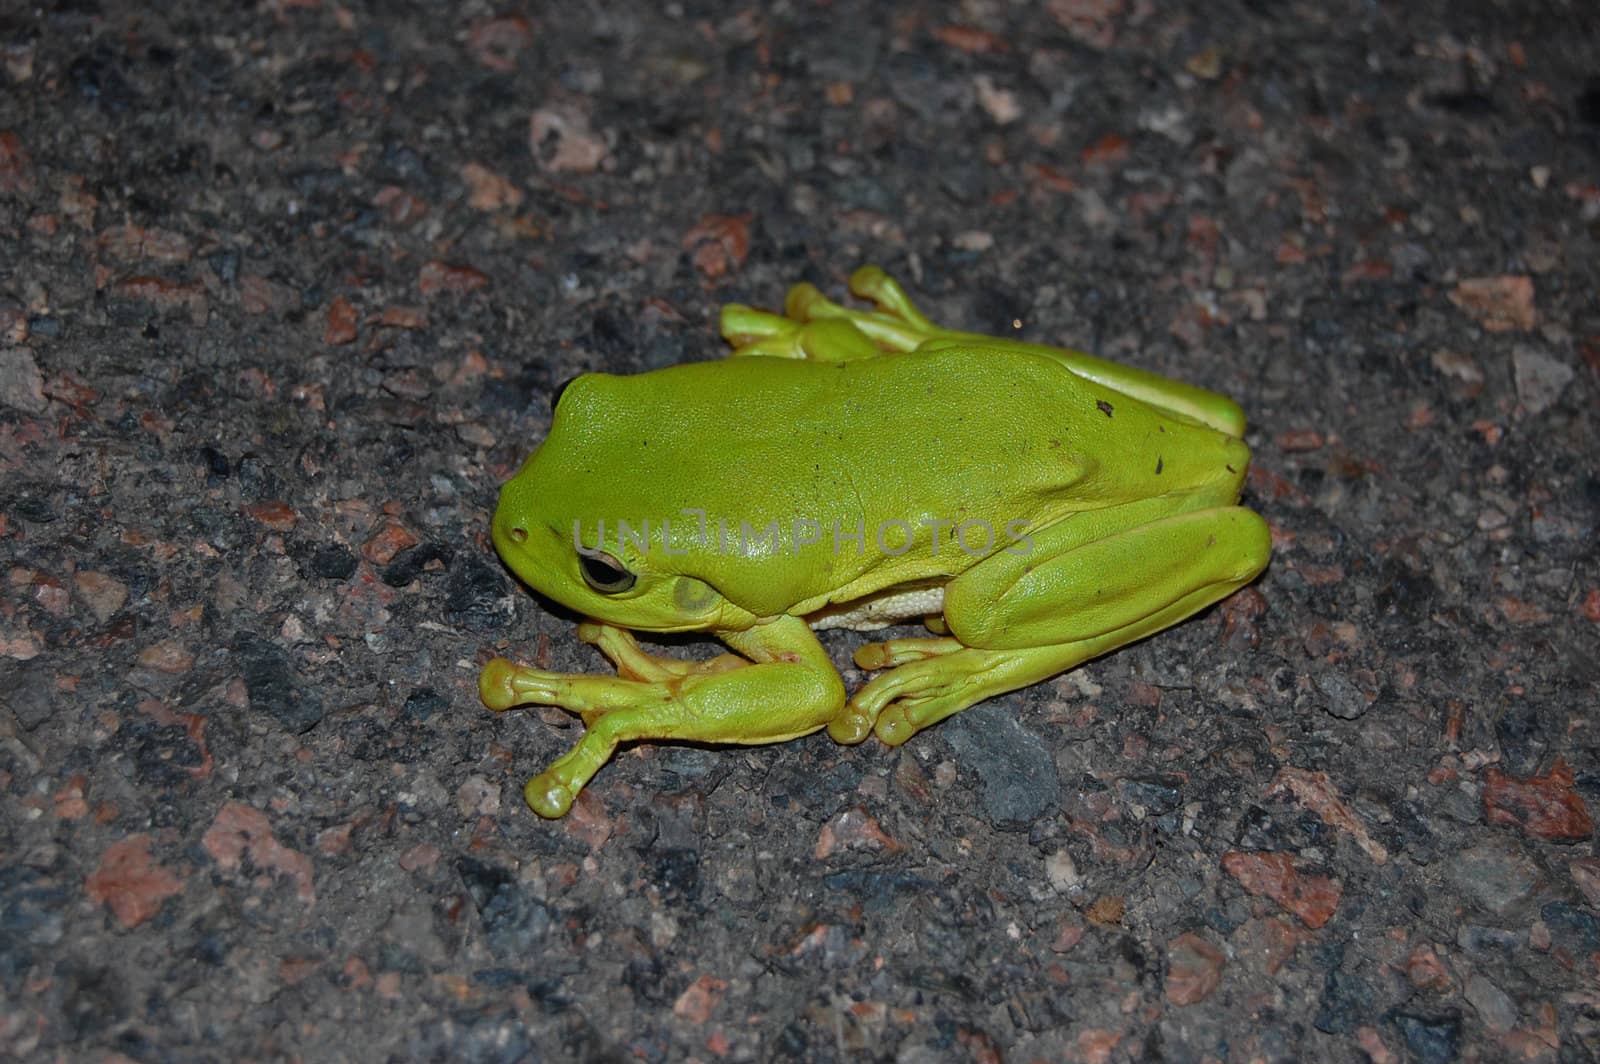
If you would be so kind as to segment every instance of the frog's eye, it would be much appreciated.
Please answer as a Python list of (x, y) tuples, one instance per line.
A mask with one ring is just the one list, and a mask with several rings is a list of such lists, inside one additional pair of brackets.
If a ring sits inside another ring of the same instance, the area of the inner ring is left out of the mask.
[(584, 579), (592, 589), (605, 594), (616, 594), (626, 591), (634, 585), (637, 577), (612, 556), (604, 551), (586, 549), (580, 551), (580, 566)]

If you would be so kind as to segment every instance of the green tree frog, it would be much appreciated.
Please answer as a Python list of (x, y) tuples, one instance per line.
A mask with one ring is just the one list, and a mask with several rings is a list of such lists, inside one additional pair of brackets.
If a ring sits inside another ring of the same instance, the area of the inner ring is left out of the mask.
[[(555, 673), (495, 658), (480, 672), (481, 699), (495, 711), (526, 703), (565, 707), (585, 721), (582, 739), (525, 786), (526, 801), (542, 817), (560, 817), (622, 742), (654, 739), (739, 744), (775, 743), (824, 729), (841, 744), (876, 736), (891, 746), (979, 701), (1038, 682), (1181, 621), (1251, 581), (1267, 565), (1271, 539), (1264, 519), (1237, 504), (1249, 457), (1241, 408), (1218, 394), (1071, 350), (950, 330), (932, 324), (881, 269), (867, 265), (850, 277), (851, 292), (876, 304), (872, 311), (843, 308), (806, 283), (790, 289), (782, 316), (731, 304), (721, 314), (730, 357), (627, 376), (584, 373), (559, 392), (548, 436), (501, 491), (491, 537), (505, 563), (526, 585), (588, 618), (577, 631), (615, 664), (618, 676)], [(831, 626), (867, 630), (920, 618), (933, 635), (868, 643), (854, 653), (855, 664), (878, 674), (851, 695), (813, 630)], [(710, 633), (734, 652), (703, 662), (660, 656), (641, 649), (633, 633)]]

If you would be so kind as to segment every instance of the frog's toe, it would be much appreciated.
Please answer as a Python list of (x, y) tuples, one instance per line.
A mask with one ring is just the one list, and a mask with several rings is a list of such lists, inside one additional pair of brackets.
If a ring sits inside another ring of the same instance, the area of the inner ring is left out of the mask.
[(894, 703), (884, 709), (878, 717), (874, 730), (880, 741), (890, 746), (900, 746), (918, 732), (968, 707), (973, 701), (973, 695), (960, 691), (948, 691), (931, 697), (921, 698), (908, 698)]
[(889, 647), (883, 642), (864, 644), (856, 648), (853, 654), (853, 660), (860, 669), (871, 671), (881, 670), (891, 664), (893, 660)]
[(577, 795), (577, 788), (564, 782), (553, 772), (548, 770), (529, 780), (524, 789), (525, 801), (531, 809), (543, 818), (554, 819), (564, 816), (570, 809)]
[(892, 314), (918, 329), (931, 332), (934, 328), (931, 322), (920, 312), (899, 283), (875, 265), (865, 265), (854, 271), (849, 280), (849, 288), (854, 295), (872, 301), (880, 311)]
[(873, 730), (880, 741), (891, 747), (899, 746), (911, 738), (920, 729), (911, 721), (909, 711), (903, 705), (895, 704), (885, 709), (879, 717)]
[(854, 654), (855, 663), (864, 670), (876, 670), (946, 656), (966, 649), (958, 640), (947, 637), (903, 638), (865, 644), (857, 648)]
[(481, 700), (489, 708), (497, 712), (504, 711), (518, 704), (518, 697), (514, 684), (514, 680), (518, 667), (504, 657), (497, 657), (485, 665), (479, 675), (479, 688)]
[(797, 322), (809, 322), (826, 318), (845, 318), (849, 314), (844, 308), (828, 299), (816, 286), (808, 282), (801, 282), (790, 287), (786, 294), (784, 308), (785, 317)]
[(883, 710), (894, 701), (912, 693), (917, 678), (910, 669), (900, 668), (879, 675), (858, 689), (845, 706), (842, 715), (859, 717), (867, 721), (869, 726), (876, 721)]
[(792, 335), (798, 327), (797, 323), (786, 318), (741, 304), (733, 303), (722, 307), (720, 318), (720, 330), (723, 337), (737, 348), (743, 348), (775, 337), (780, 338)]
[[(915, 667), (901, 667), (881, 674), (856, 691), (839, 715), (828, 727), (829, 735), (839, 742), (849, 744), (863, 741), (868, 733), (875, 731), (882, 737), (882, 715), (907, 700), (916, 698), (924, 678)], [(870, 644), (857, 651), (857, 662), (861, 661), (861, 651), (886, 644)]]
[(850, 291), (856, 296), (877, 302), (879, 293), (891, 286), (898, 287), (882, 268), (874, 264), (865, 264), (856, 269), (850, 276), (847, 283)]
[(829, 736), (837, 743), (845, 745), (855, 745), (863, 742), (873, 729), (873, 720), (865, 713), (847, 706), (845, 711), (828, 724), (827, 729)]
[(480, 673), (479, 682), (480, 697), (487, 707), (498, 712), (520, 705), (533, 703), (552, 705), (560, 704), (566, 680), (564, 676), (525, 666), (517, 665), (503, 658), (495, 658), (488, 663)]

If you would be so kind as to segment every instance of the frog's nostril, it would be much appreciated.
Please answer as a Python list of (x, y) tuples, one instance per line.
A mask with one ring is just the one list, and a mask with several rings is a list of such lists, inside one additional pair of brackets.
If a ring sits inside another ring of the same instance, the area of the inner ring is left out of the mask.
[(527, 539), (527, 530), (519, 526), (514, 526), (509, 529), (508, 535), (513, 542), (522, 543)]

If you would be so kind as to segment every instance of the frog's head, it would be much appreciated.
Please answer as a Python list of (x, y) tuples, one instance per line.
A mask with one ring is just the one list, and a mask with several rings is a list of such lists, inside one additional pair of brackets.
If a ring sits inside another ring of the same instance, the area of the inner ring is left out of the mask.
[[(584, 615), (632, 630), (660, 632), (722, 630), (746, 627), (755, 619), (728, 601), (710, 583), (691, 574), (692, 559), (679, 550), (667, 551), (660, 524), (639, 535), (653, 514), (676, 513), (660, 492), (661, 475), (640, 454), (637, 410), (618, 409), (624, 378), (588, 373), (572, 380), (558, 394), (551, 429), (545, 440), (501, 490), (491, 529), (496, 549), (509, 568), (532, 589)], [(618, 527), (631, 519), (630, 529)]]

